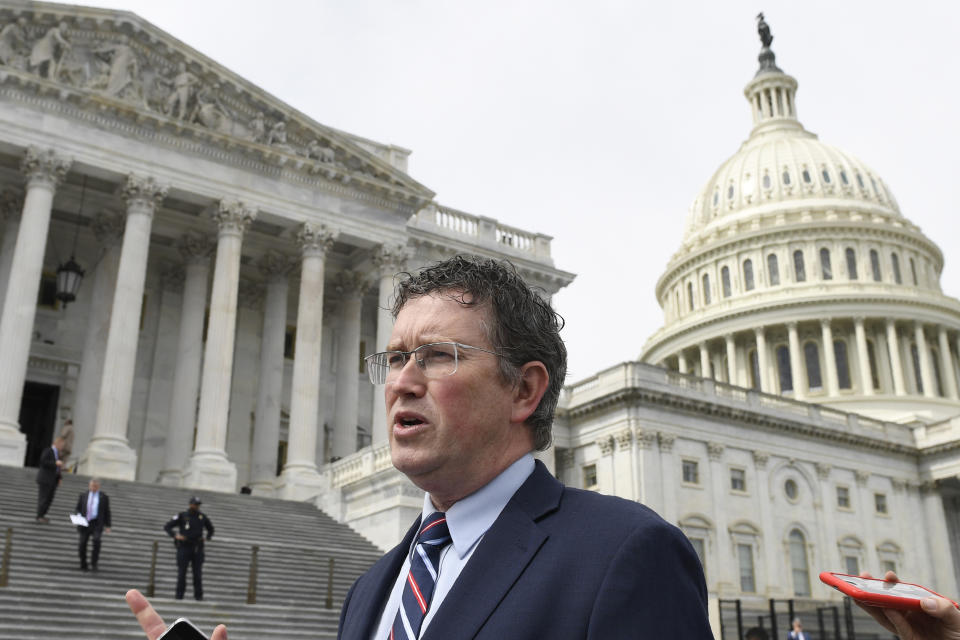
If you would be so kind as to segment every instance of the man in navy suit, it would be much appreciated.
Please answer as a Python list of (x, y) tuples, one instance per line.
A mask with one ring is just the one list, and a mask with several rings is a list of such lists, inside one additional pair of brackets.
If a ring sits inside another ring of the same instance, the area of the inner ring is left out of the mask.
[(62, 437), (57, 437), (51, 446), (43, 450), (39, 459), (36, 480), (38, 487), (38, 500), (36, 522), (44, 524), (49, 522), (46, 514), (53, 500), (57, 488), (61, 481), (61, 472), (63, 464), (61, 453), (64, 447), (65, 442)]
[[(696, 640), (713, 638), (707, 618), (706, 589), (698, 557), (681, 532), (638, 503), (562, 486), (532, 454), (551, 445), (553, 416), (566, 374), (566, 349), (558, 333), (563, 321), (522, 279), (511, 264), (487, 259), (457, 256), (414, 275), (409, 274), (400, 282), (393, 310), (395, 323), (386, 351), (365, 358), (372, 383), (384, 385), (392, 463), (425, 493), (422, 515), (403, 539), (352, 586), (341, 611), (339, 638), (343, 640), (453, 639), (478, 638), (500, 640), (671, 637)], [(129, 592), (127, 600), (150, 639), (163, 623), (138, 592)], [(211, 640), (226, 639), (225, 628), (216, 628)]]
[(87, 554), (88, 542), (92, 536), (93, 542), (89, 568), (90, 567), (97, 572), (101, 545), (101, 540), (103, 533), (110, 533), (112, 524), (109, 497), (100, 490), (101, 483), (99, 479), (94, 477), (89, 480), (88, 491), (80, 494), (75, 511), (88, 520), (88, 526), (78, 526), (79, 540), (78, 550), (80, 559), (80, 567), (82, 571), (88, 571)]

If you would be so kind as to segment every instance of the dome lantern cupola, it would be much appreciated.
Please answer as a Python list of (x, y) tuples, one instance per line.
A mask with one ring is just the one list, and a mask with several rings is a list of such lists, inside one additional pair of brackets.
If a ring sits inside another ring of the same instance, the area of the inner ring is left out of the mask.
[(796, 79), (784, 73), (775, 63), (775, 54), (770, 48), (773, 38), (761, 12), (757, 17), (758, 32), (763, 46), (758, 57), (760, 66), (754, 78), (743, 91), (751, 106), (754, 124), (753, 134), (772, 129), (790, 128), (803, 129), (796, 117), (795, 95), (798, 84)]

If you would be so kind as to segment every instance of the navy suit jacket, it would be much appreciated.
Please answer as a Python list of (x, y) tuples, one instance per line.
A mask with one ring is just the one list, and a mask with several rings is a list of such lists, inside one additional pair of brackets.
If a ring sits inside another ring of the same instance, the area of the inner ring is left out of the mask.
[[(111, 514), (109, 501), (109, 497), (101, 490), (98, 508), (97, 518), (94, 522), (96, 527), (99, 529), (112, 527), (111, 520)], [(80, 494), (76, 508), (76, 512), (87, 518), (87, 507), (89, 490)]]
[[(682, 532), (639, 503), (565, 487), (538, 461), (534, 472), (516, 492), (482, 540), (421, 637), (425, 640), (487, 639), (492, 640), (671, 638), (712, 640), (708, 619), (706, 588), (699, 559)], [(353, 584), (342, 606), (339, 640), (370, 640), (420, 522), (416, 522), (399, 545), (390, 551)]]
[(38, 463), (38, 469), (36, 477), (36, 483), (43, 485), (55, 485), (61, 480), (61, 471), (56, 463), (58, 458), (54, 452), (52, 446), (47, 446), (41, 453)]

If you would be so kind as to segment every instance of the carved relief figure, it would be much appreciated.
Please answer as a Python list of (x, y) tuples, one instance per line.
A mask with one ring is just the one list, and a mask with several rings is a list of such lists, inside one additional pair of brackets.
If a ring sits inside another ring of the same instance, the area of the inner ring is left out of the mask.
[(328, 163), (334, 161), (335, 155), (333, 149), (322, 146), (318, 140), (315, 139), (308, 143), (306, 150), (306, 154), (308, 158), (315, 159), (319, 161)]
[(71, 48), (71, 44), (63, 34), (67, 28), (66, 22), (61, 22), (58, 26), (52, 27), (38, 40), (34, 44), (31, 50), (30, 61), (30, 68), (44, 78), (56, 80), (59, 73), (59, 66), (67, 51)]
[(263, 114), (258, 111), (250, 122), (250, 133), (251, 139), (255, 142), (261, 143), (264, 142), (266, 131), (265, 119)]
[(276, 147), (289, 153), (294, 153), (295, 151), (292, 146), (287, 143), (286, 130), (286, 124), (284, 120), (278, 120), (275, 124), (271, 126), (270, 130), (267, 136), (266, 143), (267, 145)]
[(119, 43), (105, 46), (96, 50), (96, 54), (109, 56), (110, 64), (108, 79), (104, 90), (108, 95), (122, 97), (128, 93), (130, 88), (134, 88), (134, 93), (138, 93), (133, 86), (139, 75), (139, 65), (133, 49), (125, 44)]
[(172, 90), (164, 103), (164, 112), (173, 117), (177, 117), (186, 120), (189, 112), (188, 108), (196, 86), (199, 82), (198, 78), (187, 70), (186, 63), (182, 61), (178, 64), (177, 73), (172, 80), (160, 77), (157, 79), (167, 86), (172, 86)]
[(218, 82), (211, 85), (205, 85), (196, 93), (196, 104), (189, 119), (190, 122), (196, 122), (219, 133), (241, 137), (249, 137), (249, 133), (244, 126), (237, 122), (235, 115), (220, 99), (220, 86)]
[(0, 63), (22, 69), (26, 69), (26, 59), (29, 51), (26, 40), (26, 29), (27, 21), (23, 16), (4, 26), (0, 33)]

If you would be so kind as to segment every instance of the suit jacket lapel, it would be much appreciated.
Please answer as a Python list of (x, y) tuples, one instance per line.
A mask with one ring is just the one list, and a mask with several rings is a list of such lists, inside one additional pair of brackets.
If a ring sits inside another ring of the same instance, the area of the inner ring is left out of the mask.
[(344, 624), (344, 631), (341, 640), (368, 640), (374, 632), (377, 623), (404, 561), (406, 554), (419, 527), (420, 517), (408, 531), (401, 543), (382, 557), (362, 579), (369, 579), (369, 583), (364, 585), (362, 589), (355, 589), (349, 607), (349, 617)]
[(562, 487), (538, 460), (535, 470), (508, 503), (501, 514), (484, 536), (424, 633), (423, 640), (450, 638), (472, 638), (500, 603), (540, 549), (548, 536), (536, 523), (539, 518), (558, 508)]

